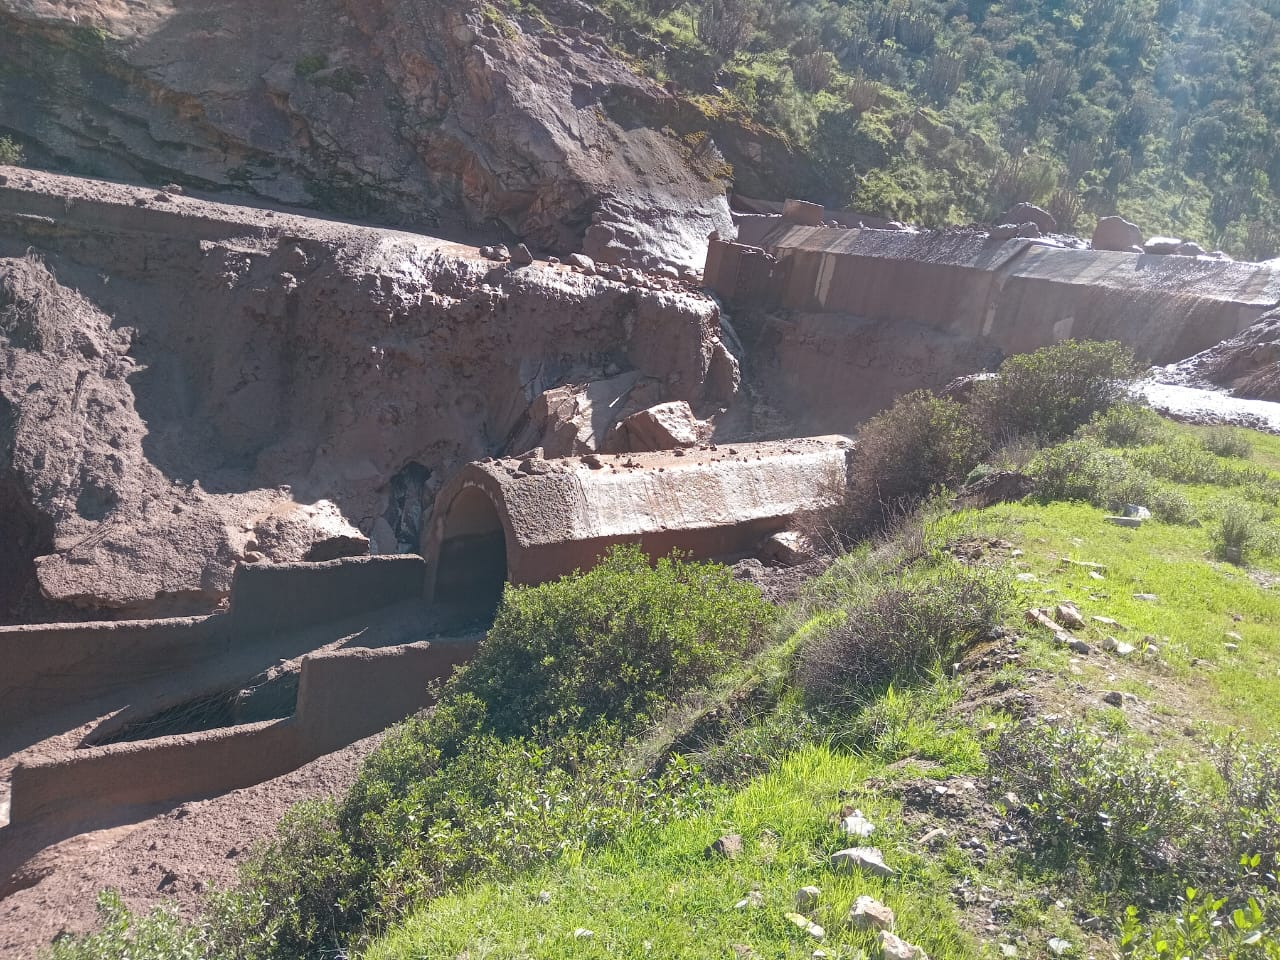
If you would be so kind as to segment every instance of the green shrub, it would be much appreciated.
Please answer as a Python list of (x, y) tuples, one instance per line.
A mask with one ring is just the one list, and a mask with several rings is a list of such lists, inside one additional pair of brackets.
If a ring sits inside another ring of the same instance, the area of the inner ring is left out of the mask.
[(963, 647), (993, 632), (1000, 625), (1013, 600), (1012, 588), (1003, 574), (987, 569), (948, 565), (917, 583), (900, 580), (848, 608), (844, 617), (813, 637), (800, 652), (796, 677), (808, 703), (842, 709), (865, 704), (892, 682), (913, 679), (941, 663), (950, 664)]
[(1242, 488), (1244, 495), (1252, 499), (1274, 504), (1280, 497), (1280, 482), (1266, 470), (1258, 467), (1233, 463), (1211, 452), (1204, 444), (1184, 436), (1167, 442), (1135, 451), (1129, 456), (1135, 464), (1155, 476), (1181, 483), (1211, 485)]
[(0, 136), (0, 165), (19, 165), (23, 163), (25, 155), (20, 145), (7, 136)]
[(1219, 457), (1243, 459), (1249, 458), (1252, 452), (1252, 444), (1246, 432), (1229, 427), (1216, 427), (1205, 432), (1200, 439), (1201, 445), (1208, 451)]
[(1082, 436), (1093, 437), (1106, 446), (1127, 448), (1144, 446), (1157, 443), (1168, 433), (1168, 424), (1159, 414), (1149, 408), (1133, 402), (1122, 402), (1095, 416), (1080, 432)]
[(636, 728), (673, 697), (704, 682), (761, 638), (774, 613), (755, 587), (735, 580), (724, 566), (688, 562), (677, 557), (664, 558), (652, 566), (638, 547), (616, 547), (591, 571), (535, 587), (508, 587), (491, 630), (458, 682), (457, 691), (473, 694), (488, 706), (487, 728), (499, 736), (512, 736), (547, 724), (551, 731), (604, 719)]
[(1112, 511), (1121, 511), (1128, 503), (1146, 506), (1158, 520), (1171, 523), (1186, 523), (1192, 518), (1191, 504), (1181, 493), (1159, 482), (1144, 470), (1134, 466), (1123, 457), (1102, 448), (1096, 439), (1088, 437), (1069, 441), (1041, 451), (1030, 466), (1029, 473), (1035, 483), (1035, 496), (1043, 502), (1062, 501), (1081, 501)]
[(1232, 740), (1214, 750), (1218, 781), (1183, 774), (1181, 765), (1120, 736), (1105, 735), (1080, 723), (1060, 725), (1030, 722), (1006, 730), (989, 753), (989, 778), (995, 790), (1014, 793), (1021, 805), (1016, 814), (1026, 821), (1038, 855), (1058, 864), (1086, 861), (1098, 879), (1164, 901), (1183, 895), (1186, 884), (1211, 887), (1240, 899), (1276, 893), (1276, 860), (1280, 847), (1280, 765), (1274, 745), (1253, 748)]
[(108, 889), (99, 893), (96, 906), (100, 919), (100, 929), (81, 937), (58, 937), (48, 952), (48, 960), (201, 960), (208, 955), (204, 930), (199, 926), (185, 924), (171, 909), (161, 908), (142, 914), (134, 914), (124, 904), (116, 890)]
[(1222, 502), (1215, 511), (1215, 519), (1209, 531), (1216, 557), (1235, 564), (1244, 564), (1251, 552), (1268, 552), (1272, 546), (1273, 534), (1265, 516), (1250, 504), (1233, 498)]
[(1280, 901), (1273, 897), (1263, 901), (1250, 897), (1242, 904), (1233, 908), (1226, 897), (1203, 896), (1195, 887), (1188, 887), (1183, 894), (1177, 916), (1145, 924), (1140, 919), (1140, 912), (1136, 906), (1127, 907), (1120, 927), (1118, 943), (1121, 955), (1128, 960), (1168, 960), (1174, 958), (1189, 960), (1211, 960), (1254, 957), (1258, 960), (1275, 960), (1280, 957)]
[(979, 383), (974, 402), (993, 437), (1034, 436), (1043, 444), (1066, 438), (1097, 415), (1118, 403), (1125, 395), (1136, 368), (1132, 350), (1117, 342), (1097, 342), (1068, 340), (1022, 355), (1008, 357), (1001, 366), (996, 377)]
[(988, 444), (966, 408), (953, 400), (938, 397), (928, 391), (916, 391), (899, 398), (889, 410), (869, 420), (859, 430), (857, 447), (852, 456), (847, 486), (837, 505), (815, 518), (813, 535), (843, 546), (888, 528), (938, 488), (959, 482), (980, 462)]
[(1163, 758), (1153, 757), (1119, 739), (1104, 736), (1081, 725), (1054, 725), (1032, 722), (1005, 731), (989, 754), (990, 778), (996, 791), (1015, 793), (1039, 851), (1061, 866), (1082, 857), (1103, 877), (1145, 888), (1170, 883), (1190, 864), (1178, 842), (1188, 836), (1196, 819), (1196, 798)]

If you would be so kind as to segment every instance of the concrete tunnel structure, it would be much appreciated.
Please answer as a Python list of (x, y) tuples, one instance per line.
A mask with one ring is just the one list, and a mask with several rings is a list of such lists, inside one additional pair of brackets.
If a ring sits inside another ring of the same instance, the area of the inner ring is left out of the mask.
[(700, 559), (737, 557), (753, 550), (762, 539), (789, 526), (797, 516), (827, 505), (843, 483), (852, 444), (847, 437), (829, 436), (760, 443), (711, 445), (687, 450), (574, 457), (550, 460), (535, 458), (494, 460), (468, 464), (437, 494), (433, 516), (423, 532), (422, 553), (427, 562), (425, 598), (447, 600), (497, 595), (504, 581), (534, 585), (592, 565), (615, 543), (635, 543), (653, 557), (678, 549)]

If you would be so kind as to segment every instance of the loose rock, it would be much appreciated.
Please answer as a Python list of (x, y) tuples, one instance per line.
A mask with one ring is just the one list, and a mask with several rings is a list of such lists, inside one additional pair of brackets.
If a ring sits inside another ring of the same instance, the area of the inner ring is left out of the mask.
[(728, 834), (718, 839), (706, 848), (705, 855), (710, 856), (719, 856), (728, 859), (736, 859), (743, 851), (743, 841), (741, 836), (736, 834)]
[(1140, 246), (1142, 242), (1142, 231), (1137, 225), (1118, 216), (1099, 218), (1092, 239), (1092, 245), (1095, 250), (1114, 251), (1127, 251)]
[(875, 827), (870, 821), (866, 819), (861, 810), (855, 810), (840, 821), (840, 830), (847, 835), (863, 838), (870, 836), (875, 831)]
[(928, 960), (928, 955), (923, 949), (906, 941), (887, 931), (881, 931), (879, 935), (879, 943), (883, 960)]
[(831, 855), (830, 862), (833, 868), (841, 872), (851, 872), (861, 870), (873, 875), (886, 878), (895, 876), (896, 872), (884, 863), (883, 855), (879, 848), (871, 847), (854, 847), (839, 851)]
[(891, 930), (895, 922), (895, 915), (892, 909), (870, 896), (862, 895), (857, 898), (849, 913), (849, 921), (855, 927), (862, 930)]
[(796, 910), (802, 913), (812, 910), (816, 905), (821, 895), (821, 891), (819, 887), (810, 885), (801, 888), (796, 892), (794, 900)]

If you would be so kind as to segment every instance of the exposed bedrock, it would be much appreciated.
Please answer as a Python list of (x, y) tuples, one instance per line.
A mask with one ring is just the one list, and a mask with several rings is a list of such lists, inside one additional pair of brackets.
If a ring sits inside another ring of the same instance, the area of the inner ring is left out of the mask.
[(311, 560), (415, 548), (434, 492), (462, 463), (551, 443), (563, 424), (545, 417), (547, 392), (589, 393), (597, 380), (614, 384), (607, 404), (573, 428), (578, 450), (595, 448), (619, 419), (659, 403), (685, 400), (699, 417), (713, 416), (731, 403), (738, 385), (737, 363), (720, 342), (715, 302), (674, 282), (654, 279), (630, 286), (549, 265), (514, 268), (479, 259), (473, 250), (422, 237), (256, 211), (7, 168), (9, 182), (0, 189), (0, 355), (0, 497), (5, 502), (0, 591), (5, 619), (67, 617), (69, 606), (147, 616), (204, 611), (226, 594), (236, 563)]
[(1234, 396), (1246, 399), (1280, 402), (1280, 311), (1274, 311), (1261, 318), (1241, 333), (1160, 372), (1158, 379), (1168, 382), (1224, 388)]
[[(634, 267), (666, 262), (699, 267), (706, 234), (731, 226), (722, 177), (723, 159), (709, 141), (690, 148), (662, 118), (678, 107), (658, 84), (632, 74), (600, 40), (570, 26), (546, 32), (535, 18), (512, 20), (492, 6), (439, 0), (231, 0), (212, 7), (155, 0), (0, 0), (0, 131), (15, 133), (33, 163), (85, 175), (158, 185), (172, 182), (436, 231), (471, 227), (513, 234), (533, 247), (562, 253), (587, 247), (591, 257)], [(646, 123), (618, 111), (618, 102), (642, 106)]]

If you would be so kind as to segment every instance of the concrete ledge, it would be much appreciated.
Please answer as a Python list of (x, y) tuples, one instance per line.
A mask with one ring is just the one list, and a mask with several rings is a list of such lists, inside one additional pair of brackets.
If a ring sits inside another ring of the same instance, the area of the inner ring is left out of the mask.
[(317, 623), (388, 606), (421, 596), (424, 561), (416, 555), (347, 558), (319, 563), (243, 564), (237, 567), (232, 584), (229, 629), (242, 636), (296, 629)]
[(74, 824), (86, 829), (111, 821), (123, 809), (176, 803), (218, 795), (283, 775), (324, 754), (375, 733), (430, 704), (432, 681), (443, 679), (474, 653), (475, 642), (456, 641), (437, 644), (422, 642), (378, 649), (350, 648), (309, 656), (302, 660), (297, 712), (292, 718), (77, 750), (66, 756), (17, 766), (12, 775), (11, 823), (35, 821)]
[(7, 727), (32, 717), (183, 669), (228, 646), (221, 629), (226, 617), (214, 615), (206, 617), (0, 627), (0, 727)]

